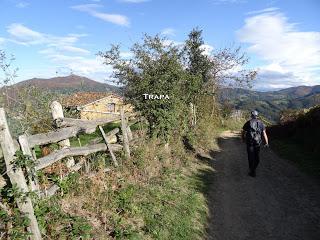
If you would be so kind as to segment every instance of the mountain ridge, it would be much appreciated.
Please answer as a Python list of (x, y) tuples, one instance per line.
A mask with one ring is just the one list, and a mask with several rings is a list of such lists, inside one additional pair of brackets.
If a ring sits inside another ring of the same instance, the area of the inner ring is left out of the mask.
[(46, 89), (50, 91), (58, 92), (63, 93), (71, 93), (79, 91), (86, 91), (107, 92), (119, 92), (119, 87), (105, 83), (99, 82), (86, 77), (70, 74), (72, 75), (58, 77), (48, 78), (35, 78), (24, 80), (13, 85), (14, 87), (21, 88), (19, 87), (36, 86), (42, 89)]
[[(228, 87), (220, 89), (218, 93), (218, 99), (220, 103), (236, 109), (248, 110), (256, 109), (266, 118), (274, 122), (278, 122), (280, 112), (289, 109), (309, 108), (316, 105), (320, 104), (320, 85), (313, 86), (301, 86), (293, 87), (272, 91), (263, 91), (241, 88), (232, 88)], [(13, 85), (18, 91), (20, 87), (35, 86), (42, 89), (61, 94), (70, 94), (78, 92), (110, 92), (119, 93), (122, 88), (112, 85), (96, 81), (86, 77), (70, 74), (72, 75), (67, 76), (48, 78), (33, 78), (19, 82)]]
[(259, 111), (262, 115), (273, 122), (277, 122), (279, 120), (279, 116), (280, 112), (289, 109), (294, 109), (309, 108), (314, 106), (320, 104), (320, 85), (313, 86), (302, 86), (292, 87), (275, 91), (264, 92), (260, 92), (255, 90), (244, 89), (240, 88), (222, 88), (219, 92), (219, 96), (218, 98), (221, 104), (228, 105), (233, 108), (251, 111), (249, 110), (255, 109)]

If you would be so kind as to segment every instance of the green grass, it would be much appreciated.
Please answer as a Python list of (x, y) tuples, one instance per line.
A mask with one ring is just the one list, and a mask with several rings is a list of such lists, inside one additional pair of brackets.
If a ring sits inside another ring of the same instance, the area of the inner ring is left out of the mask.
[[(199, 238), (203, 233), (199, 223), (204, 223), (206, 214), (205, 201), (192, 185), (190, 178), (184, 176), (180, 173), (169, 174), (164, 180), (152, 184), (152, 186), (144, 191), (144, 200), (139, 203), (138, 208), (144, 219), (145, 225), (143, 229), (144, 234), (148, 235), (153, 239), (179, 239), (183, 240), (188, 239), (192, 240)], [(197, 217), (201, 216), (200, 219)]]
[[(81, 144), (79, 144), (79, 139), (80, 141), (82, 146), (85, 145), (89, 144), (90, 142), (91, 141), (99, 137), (103, 137), (102, 136), (99, 129), (97, 129), (94, 133), (90, 134), (79, 134), (78, 137), (76, 137), (70, 138), (70, 143), (72, 147), (77, 147)], [(120, 129), (120, 123), (118, 122), (114, 123), (110, 123), (104, 126), (103, 127), (103, 128), (106, 133), (110, 131), (115, 128), (119, 127)]]
[(240, 120), (230, 119), (224, 119), (220, 127), (221, 129), (221, 131), (229, 130), (233, 131), (237, 131), (241, 130), (246, 120), (244, 119)]
[(312, 176), (320, 177), (320, 159), (318, 154), (308, 151), (300, 145), (292, 141), (288, 140), (280, 140), (276, 139), (272, 141), (271, 142), (271, 146), (280, 157), (287, 159), (291, 161), (300, 169), (304, 172)]
[[(205, 225), (207, 217), (207, 208), (205, 196), (199, 185), (204, 184), (200, 181), (195, 181), (198, 174), (198, 168), (206, 167), (205, 163), (200, 163), (193, 155), (185, 150), (181, 141), (170, 144), (173, 152), (169, 155), (160, 143), (149, 141), (142, 144), (132, 150), (132, 159), (128, 161), (123, 161), (123, 165), (109, 173), (102, 173), (96, 178), (90, 178), (76, 174), (58, 184), (63, 188), (63, 194), (58, 194), (51, 198), (39, 201), (35, 206), (36, 213), (42, 232), (50, 239), (108, 239), (156, 239), (165, 240), (169, 239), (182, 240), (202, 239), (205, 233)], [(97, 156), (91, 155), (91, 163), (98, 162)], [(91, 170), (97, 171), (104, 169), (106, 165), (101, 168), (98, 166)], [(100, 219), (106, 219), (104, 225)]]
[[(81, 174), (71, 174), (69, 178), (61, 181), (57, 177), (57, 182), (62, 190), (53, 197), (35, 201), (35, 212), (43, 235), (50, 239), (156, 239), (165, 240), (169, 239), (182, 240), (202, 239), (205, 234), (205, 225), (207, 217), (207, 206), (204, 194), (199, 185), (204, 184), (200, 181), (195, 181), (199, 169), (208, 167), (205, 163), (199, 162), (192, 153), (185, 150), (181, 139), (170, 143), (170, 154), (159, 141), (148, 139), (132, 149), (132, 157), (129, 161), (123, 160), (121, 154), (117, 157), (122, 163), (119, 168), (107, 173), (103, 171), (109, 164), (108, 159), (105, 155), (93, 154), (87, 157), (91, 164), (91, 171), (98, 173), (97, 177), (91, 177)], [(82, 145), (99, 136), (101, 132), (90, 134), (79, 135)], [(120, 125), (118, 124), (110, 124), (105, 127), (106, 132)], [(78, 146), (78, 138), (71, 138), (71, 146)], [(140, 129), (137, 123), (131, 129)], [(37, 152), (40, 153), (40, 148), (36, 148)], [(59, 145), (52, 145), (53, 149)], [(97, 164), (101, 160), (103, 164)]]
[[(94, 133), (90, 134), (79, 134), (78, 137), (76, 137), (70, 138), (70, 143), (72, 147), (78, 147), (79, 145), (79, 139), (81, 143), (81, 145), (86, 145), (90, 143), (90, 141), (91, 141), (99, 137), (102, 137), (100, 131), (97, 129)], [(103, 127), (103, 128), (106, 133), (114, 129), (115, 128), (121, 128), (121, 126), (120, 122), (116, 122), (114, 123), (110, 123), (104, 126)], [(132, 124), (131, 129), (133, 131), (141, 129), (139, 128), (145, 129), (147, 125), (145, 124), (143, 124), (139, 125), (138, 123), (133, 125)]]

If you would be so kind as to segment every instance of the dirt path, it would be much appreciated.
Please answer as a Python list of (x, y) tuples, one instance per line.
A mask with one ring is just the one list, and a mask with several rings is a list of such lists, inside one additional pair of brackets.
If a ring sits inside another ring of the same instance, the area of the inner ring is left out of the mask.
[(245, 147), (238, 136), (228, 134), (219, 140), (219, 145), (222, 150), (214, 155), (213, 165), (215, 170), (212, 177), (208, 196), (208, 202), (210, 206), (210, 216), (208, 228), (208, 239), (223, 240), (296, 240), (320, 240), (320, 190), (319, 181), (306, 176), (285, 160), (279, 158), (269, 149), (262, 150), (261, 155), (261, 161), (257, 171), (257, 178), (252, 178), (247, 175), (247, 159)]

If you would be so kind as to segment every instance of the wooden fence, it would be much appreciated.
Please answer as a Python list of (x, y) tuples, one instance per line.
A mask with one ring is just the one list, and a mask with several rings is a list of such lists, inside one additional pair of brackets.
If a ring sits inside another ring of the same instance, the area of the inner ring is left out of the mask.
[[(64, 118), (61, 104), (57, 102), (53, 102), (51, 106), (52, 114), (56, 130), (45, 133), (30, 135), (25, 134), (18, 137), (18, 141), (14, 140), (11, 135), (6, 118), (4, 109), (0, 107), (0, 141), (2, 152), (5, 162), (6, 168), (6, 172), (12, 184), (17, 186), (25, 196), (21, 200), (17, 199), (17, 205), (21, 212), (25, 214), (30, 220), (28, 231), (32, 234), (31, 238), (36, 240), (41, 239), (41, 235), (35, 215), (33, 206), (30, 198), (27, 193), (33, 191), (41, 197), (51, 196), (57, 192), (59, 186), (54, 184), (47, 189), (41, 189), (38, 182), (36, 175), (33, 171), (38, 171), (47, 167), (63, 159), (67, 159), (67, 166), (70, 173), (80, 170), (83, 164), (83, 160), (75, 164), (73, 156), (86, 156), (90, 154), (102, 151), (109, 151), (114, 164), (117, 168), (118, 162), (114, 153), (115, 152), (123, 150), (126, 158), (130, 158), (130, 154), (129, 141), (132, 140), (132, 133), (123, 109), (121, 109), (120, 116), (114, 116), (114, 118), (106, 120), (85, 120), (68, 118)], [(70, 143), (69, 138), (78, 136), (78, 134), (83, 133), (89, 134), (95, 132), (98, 126), (105, 143), (92, 144), (87, 146), (74, 147), (70, 147)], [(33, 169), (26, 168), (26, 175), (21, 168), (14, 165), (16, 158), (15, 154), (17, 150), (21, 150), (23, 153), (34, 161), (35, 165)], [(59, 143), (60, 149), (38, 159), (35, 153), (35, 147), (53, 143)], [(115, 121), (121, 121), (122, 145), (110, 142), (114, 136), (120, 132), (120, 128), (115, 128), (109, 132), (105, 133), (102, 126)]]

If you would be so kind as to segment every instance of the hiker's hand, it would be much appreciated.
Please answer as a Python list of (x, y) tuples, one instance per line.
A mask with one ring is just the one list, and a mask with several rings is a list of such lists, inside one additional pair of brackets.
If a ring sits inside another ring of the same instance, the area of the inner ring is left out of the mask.
[(265, 148), (269, 148), (269, 144), (265, 144), (264, 146)]

